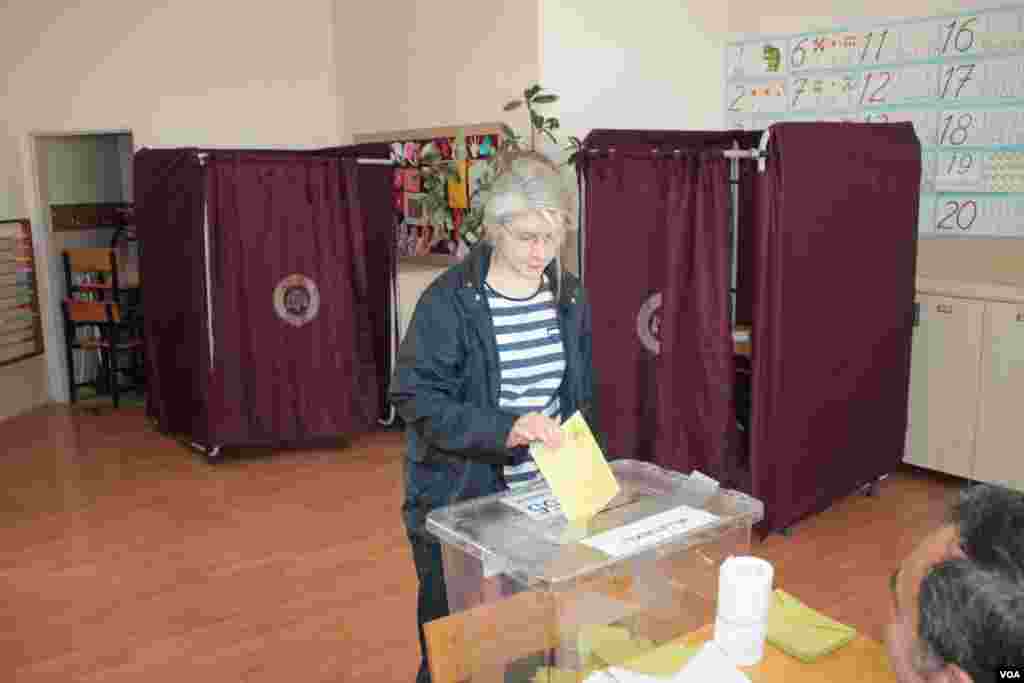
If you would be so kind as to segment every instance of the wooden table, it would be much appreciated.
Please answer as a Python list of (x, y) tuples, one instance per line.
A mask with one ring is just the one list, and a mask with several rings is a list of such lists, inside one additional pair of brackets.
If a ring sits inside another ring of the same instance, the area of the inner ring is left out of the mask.
[[(831, 683), (895, 683), (896, 679), (890, 665), (884, 646), (869, 638), (859, 634), (852, 642), (810, 663), (805, 663), (766, 643), (764, 659), (755, 666), (740, 668), (754, 683), (794, 683), (827, 681)], [(679, 640), (683, 644), (691, 645), (705, 642), (713, 636), (713, 625), (709, 625)]]
[[(535, 591), (527, 591), (495, 602), (489, 603), (428, 623), (425, 629), (433, 683), (501, 683), (504, 679), (505, 663), (558, 646), (557, 607), (546, 593)], [(756, 666), (741, 669), (753, 683), (818, 683), (822, 681), (833, 683), (895, 683), (896, 679), (890, 667), (887, 654), (881, 644), (859, 634), (855, 639), (843, 647), (808, 664), (790, 656), (766, 642), (764, 658)], [(707, 625), (673, 641), (683, 645), (693, 645), (705, 642), (713, 636), (713, 625)]]

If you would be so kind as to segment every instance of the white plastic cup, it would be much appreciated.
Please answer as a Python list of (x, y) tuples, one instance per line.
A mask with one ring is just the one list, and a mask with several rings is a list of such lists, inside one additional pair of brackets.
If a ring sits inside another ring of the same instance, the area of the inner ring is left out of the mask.
[(773, 566), (763, 559), (750, 556), (729, 557), (720, 567), (718, 598), (714, 640), (726, 653), (736, 666), (751, 666), (760, 662), (763, 657), (774, 574)]

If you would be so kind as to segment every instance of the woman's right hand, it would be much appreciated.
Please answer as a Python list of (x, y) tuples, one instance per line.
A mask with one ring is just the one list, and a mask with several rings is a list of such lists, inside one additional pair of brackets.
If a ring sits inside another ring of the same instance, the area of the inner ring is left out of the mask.
[(559, 423), (552, 419), (538, 412), (531, 412), (519, 417), (514, 424), (506, 442), (507, 448), (513, 448), (519, 446), (528, 446), (531, 442), (540, 441), (547, 447), (551, 449), (558, 449), (562, 443), (562, 435)]

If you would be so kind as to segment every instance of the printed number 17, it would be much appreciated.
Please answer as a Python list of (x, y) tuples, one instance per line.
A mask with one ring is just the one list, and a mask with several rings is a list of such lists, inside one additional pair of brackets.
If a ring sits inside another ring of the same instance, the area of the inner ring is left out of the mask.
[(958, 76), (959, 80), (952, 98), (958, 98), (964, 86), (972, 79), (977, 64), (961, 64), (948, 67), (945, 77), (941, 92), (939, 96), (942, 99), (946, 98), (949, 92), (954, 76)]

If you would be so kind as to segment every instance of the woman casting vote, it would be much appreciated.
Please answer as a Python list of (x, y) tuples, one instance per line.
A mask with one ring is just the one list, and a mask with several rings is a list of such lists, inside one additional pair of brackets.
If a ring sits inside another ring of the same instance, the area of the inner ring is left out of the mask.
[(400, 348), (389, 397), (407, 426), (403, 515), (419, 581), (418, 620), (422, 657), (417, 683), (430, 682), (422, 624), (449, 614), (439, 541), (425, 530), (425, 518), (432, 509), (475, 497), (524, 486), (541, 476), (526, 447), (536, 441), (555, 449), (561, 445), (560, 422), (579, 410), (594, 428), (590, 310), (577, 277), (563, 270), (558, 255), (572, 222), (572, 201), (554, 164), (535, 152), (513, 152), (499, 160), (497, 174), (484, 203), (484, 237), (463, 260), (440, 275), (422, 294)]

